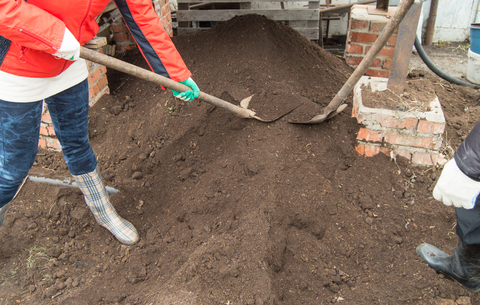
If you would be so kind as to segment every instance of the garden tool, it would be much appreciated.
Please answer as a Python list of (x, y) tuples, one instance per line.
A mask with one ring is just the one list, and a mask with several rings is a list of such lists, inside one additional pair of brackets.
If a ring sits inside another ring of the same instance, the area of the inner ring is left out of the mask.
[(317, 115), (308, 121), (300, 122), (292, 121), (288, 123), (305, 124), (317, 124), (331, 118), (344, 110), (347, 106), (342, 105), (354, 87), (370, 66), (394, 32), (404, 18), (407, 13), (414, 3), (415, 0), (402, 0), (402, 1), (397, 8), (393, 17), (388, 22), (384, 29), (375, 42), (369, 51), (343, 86), (333, 99), (327, 106), (322, 114)]
[[(150, 71), (120, 60), (89, 49), (81, 46), (80, 55), (81, 58), (91, 61), (130, 75), (152, 82), (164, 87), (180, 92), (191, 90), (191, 88), (185, 85)], [(263, 119), (256, 115), (256, 113), (248, 108), (248, 106), (253, 95), (246, 98), (241, 101), (239, 106), (230, 103), (226, 101), (203, 92), (200, 92), (198, 98), (210, 104), (227, 110), (242, 118), (252, 118), (264, 122), (272, 122), (277, 120), (287, 114), (287, 112), (276, 118), (269, 120)]]

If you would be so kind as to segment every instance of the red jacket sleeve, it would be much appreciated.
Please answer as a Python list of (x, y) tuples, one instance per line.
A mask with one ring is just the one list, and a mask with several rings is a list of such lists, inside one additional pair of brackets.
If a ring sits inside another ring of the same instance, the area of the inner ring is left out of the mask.
[(161, 21), (154, 11), (151, 0), (114, 0), (121, 13), (124, 20), (139, 48), (152, 70), (157, 73), (176, 81), (183, 81), (192, 76), (169, 36), (163, 28)]
[(53, 54), (57, 51), (61, 44), (63, 39), (65, 28), (64, 22), (47, 12), (22, 0), (0, 0), (0, 35), (18, 44), (31, 49), (42, 51)]

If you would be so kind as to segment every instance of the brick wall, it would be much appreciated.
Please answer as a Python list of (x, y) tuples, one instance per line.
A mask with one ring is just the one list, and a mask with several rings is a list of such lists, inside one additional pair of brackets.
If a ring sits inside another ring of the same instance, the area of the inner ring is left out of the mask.
[(442, 136), (445, 129), (445, 119), (438, 98), (432, 100), (429, 106), (431, 110), (423, 112), (413, 110), (405, 111), (371, 108), (364, 106), (362, 102), (361, 90), (362, 86), (374, 88), (386, 89), (388, 79), (365, 76), (364, 75), (356, 85), (354, 91), (354, 95), (352, 116), (356, 118), (358, 123), (363, 125), (358, 132), (357, 137), (356, 151), (361, 155), (372, 156), (381, 153), (393, 156), (401, 156), (406, 158), (414, 164), (425, 165), (433, 165), (442, 164), (444, 161), (442, 156), (439, 152), (442, 142)]
[[(370, 14), (367, 5), (354, 5), (351, 10), (350, 19), (345, 52), (345, 59), (347, 63), (354, 68), (358, 66), (380, 34), (389, 20), (388, 16), (380, 15)], [(396, 31), (391, 37), (386, 44), (365, 74), (369, 76), (389, 78), (389, 76), (397, 35)], [(389, 12), (394, 12), (395, 8), (390, 7)]]
[[(113, 38), (116, 44), (116, 55), (121, 54), (131, 49), (136, 48), (136, 43), (129, 31), (122, 18), (120, 17), (114, 21), (111, 27), (111, 31), (113, 35)], [(170, 4), (168, 0), (153, 0), (152, 2), (156, 12), (159, 17), (164, 29), (169, 35), (171, 38), (173, 35), (173, 26), (172, 22)]]
[[(108, 80), (106, 74), (107, 70), (106, 67), (92, 62), (87, 61), (87, 68), (89, 72), (88, 80), (89, 84), (89, 103), (91, 107), (105, 94), (109, 94)], [(51, 119), (45, 104), (44, 103), (39, 140), (39, 147), (58, 151), (62, 150), (59, 142), (55, 135)], [(116, 43), (116, 54), (118, 55), (137, 46), (121, 17), (112, 23), (110, 30)], [(153, 0), (152, 4), (161, 21), (164, 28), (171, 37), (173, 36), (173, 30), (169, 0)], [(103, 53), (101, 48), (96, 50)]]

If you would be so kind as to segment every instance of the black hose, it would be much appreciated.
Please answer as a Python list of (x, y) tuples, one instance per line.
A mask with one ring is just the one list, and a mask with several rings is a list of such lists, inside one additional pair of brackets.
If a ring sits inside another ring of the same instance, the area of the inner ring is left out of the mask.
[(415, 47), (419, 55), (423, 61), (427, 66), (431, 70), (440, 77), (452, 83), (454, 83), (458, 85), (462, 85), (472, 87), (476, 89), (480, 89), (480, 86), (462, 81), (449, 75), (442, 71), (430, 60), (422, 46), (418, 36), (416, 36), (415, 39)]

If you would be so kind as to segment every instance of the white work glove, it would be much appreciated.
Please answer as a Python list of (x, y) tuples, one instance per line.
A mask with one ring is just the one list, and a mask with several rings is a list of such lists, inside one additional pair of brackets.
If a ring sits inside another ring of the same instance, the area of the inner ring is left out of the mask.
[(458, 208), (472, 209), (475, 205), (476, 200), (480, 192), (480, 183), (470, 178), (459, 169), (454, 159), (452, 159), (445, 165), (438, 181), (433, 191), (433, 195), (436, 200), (441, 201), (448, 206), (452, 205)]
[(80, 45), (79, 43), (72, 33), (66, 28), (65, 27), (65, 31), (62, 43), (60, 47), (56, 53), (53, 55), (70, 61), (74, 61), (78, 59), (80, 54)]

